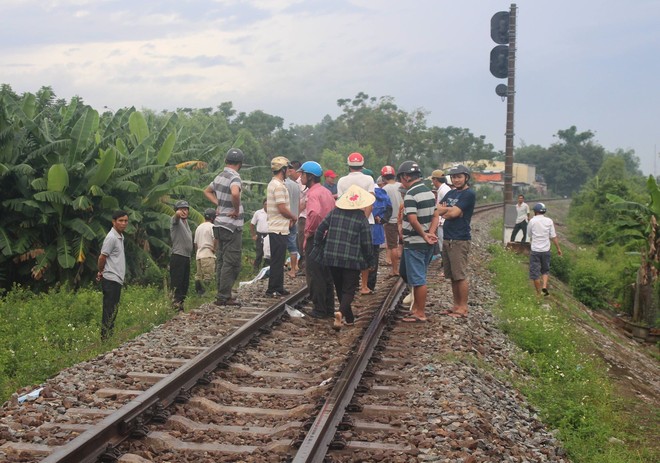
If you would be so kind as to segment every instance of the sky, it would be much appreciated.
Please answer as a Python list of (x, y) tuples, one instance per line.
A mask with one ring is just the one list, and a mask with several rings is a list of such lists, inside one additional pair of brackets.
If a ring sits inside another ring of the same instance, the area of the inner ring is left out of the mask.
[[(205, 109), (230, 100), (239, 112), (261, 111), (284, 118), (284, 124), (316, 124), (328, 115), (334, 118), (341, 113), (336, 101), (364, 92), (373, 97), (390, 96), (403, 111), (426, 110), (428, 125), (463, 127), (504, 151), (507, 103), (494, 93), (496, 85), (507, 82), (489, 74), (489, 52), (496, 44), (490, 39), (490, 20), (495, 12), (510, 10), (511, 2), (482, 0), (0, 0), (0, 83), (8, 84), (18, 93), (35, 92), (43, 86), (51, 86), (58, 98), (68, 99), (77, 95), (99, 111), (132, 106), (160, 111), (185, 107)], [(579, 131), (594, 131), (594, 140), (608, 150), (634, 150), (644, 174), (660, 174), (660, 0), (519, 0), (517, 5), (515, 108), (514, 146), (538, 144), (546, 147), (557, 141), (556, 133), (575, 125)]]

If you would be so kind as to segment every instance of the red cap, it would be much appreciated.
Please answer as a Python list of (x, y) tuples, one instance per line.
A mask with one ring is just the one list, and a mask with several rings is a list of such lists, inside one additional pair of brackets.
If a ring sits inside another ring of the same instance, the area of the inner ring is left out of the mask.
[(358, 152), (354, 152), (349, 155), (347, 160), (347, 164), (352, 167), (360, 167), (364, 165), (364, 160), (363, 156), (359, 153)]
[(395, 171), (393, 167), (388, 165), (385, 165), (381, 170), (381, 174), (382, 176), (389, 175), (395, 175)]
[(332, 170), (329, 169), (324, 172), (324, 177), (327, 177), (336, 178), (337, 176), (333, 170)]

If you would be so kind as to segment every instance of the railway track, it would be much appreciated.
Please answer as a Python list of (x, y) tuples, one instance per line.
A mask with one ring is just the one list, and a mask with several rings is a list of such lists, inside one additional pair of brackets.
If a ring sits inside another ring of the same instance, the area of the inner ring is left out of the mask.
[[(294, 279), (298, 289), (290, 297), (275, 301), (255, 296), (264, 292), (257, 282), (248, 306), (230, 310), (207, 306), (185, 315), (155, 333), (138, 338), (135, 344), (106, 355), (96, 366), (107, 375), (68, 403), (60, 398), (73, 388), (65, 377), (61, 388), (51, 391), (30, 407), (49, 407), (49, 399), (60, 406), (60, 415), (21, 435), (33, 438), (5, 442), (0, 448), (9, 461), (79, 462), (106, 461), (214, 462), (219, 461), (273, 462), (372, 461), (440, 461), (436, 456), (467, 455), (477, 461), (496, 461), (498, 456), (511, 455), (510, 461), (564, 461), (554, 439), (538, 423), (519, 395), (496, 377), (498, 367), (520, 374), (501, 345), (507, 344), (490, 324), (489, 316), (475, 306), (470, 318), (458, 320), (437, 315), (448, 296), (446, 283), (441, 278), (439, 265), (432, 263), (429, 290), (429, 323), (401, 323), (400, 318), (408, 309), (400, 304), (406, 289), (400, 279), (387, 278), (388, 267), (382, 267), (375, 295), (357, 297), (353, 307), (359, 317), (354, 326), (334, 332), (331, 321), (291, 316), (287, 307), (310, 311), (302, 278)], [(186, 333), (180, 340), (171, 331)], [(474, 332), (485, 334), (476, 340)]]

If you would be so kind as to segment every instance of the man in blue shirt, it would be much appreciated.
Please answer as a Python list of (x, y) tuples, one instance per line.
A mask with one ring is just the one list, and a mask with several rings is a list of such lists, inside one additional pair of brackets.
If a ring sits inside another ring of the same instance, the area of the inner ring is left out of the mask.
[(470, 172), (464, 165), (459, 165), (449, 171), (452, 183), (455, 188), (449, 191), (441, 200), (437, 208), (438, 214), (445, 219), (444, 226), (444, 237), (442, 254), (445, 277), (451, 280), (453, 299), (453, 307), (442, 313), (457, 318), (467, 317), (468, 309), (468, 258), (471, 241), (471, 219), (476, 201), (476, 196), (469, 186)]

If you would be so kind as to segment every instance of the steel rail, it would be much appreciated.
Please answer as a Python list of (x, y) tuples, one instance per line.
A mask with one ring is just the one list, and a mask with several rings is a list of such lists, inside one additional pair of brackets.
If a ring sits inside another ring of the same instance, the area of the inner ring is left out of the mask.
[[(285, 305), (295, 305), (308, 294), (307, 286), (275, 304), (265, 311), (251, 320), (228, 336), (199, 354), (170, 375), (159, 382), (85, 432), (66, 444), (58, 448), (41, 462), (46, 463), (94, 463), (106, 453), (111, 458), (115, 447), (134, 434), (140, 434), (145, 424), (161, 415), (164, 409), (176, 401), (184, 401), (189, 390), (200, 382), (204, 382), (207, 375), (217, 368), (219, 364), (279, 319), (285, 313)], [(169, 415), (165, 411), (165, 419)]]
[(375, 313), (374, 317), (365, 331), (356, 348), (353, 357), (350, 358), (321, 409), (303, 441), (291, 463), (322, 463), (335, 434), (348, 406), (373, 354), (374, 349), (380, 340), (384, 328), (393, 315), (395, 307), (405, 287), (403, 280), (399, 278), (390, 291), (380, 309)]
[[(345, 409), (350, 403), (376, 346), (388, 321), (392, 318), (395, 307), (405, 287), (403, 280), (399, 278), (388, 294), (380, 309), (375, 315), (360, 341), (354, 356), (350, 359), (329, 395), (293, 458), (291, 463), (323, 463), (328, 450), (335, 436), (338, 427), (345, 413)], [(498, 202), (476, 206), (474, 213), (481, 213), (503, 207), (504, 203)]]

